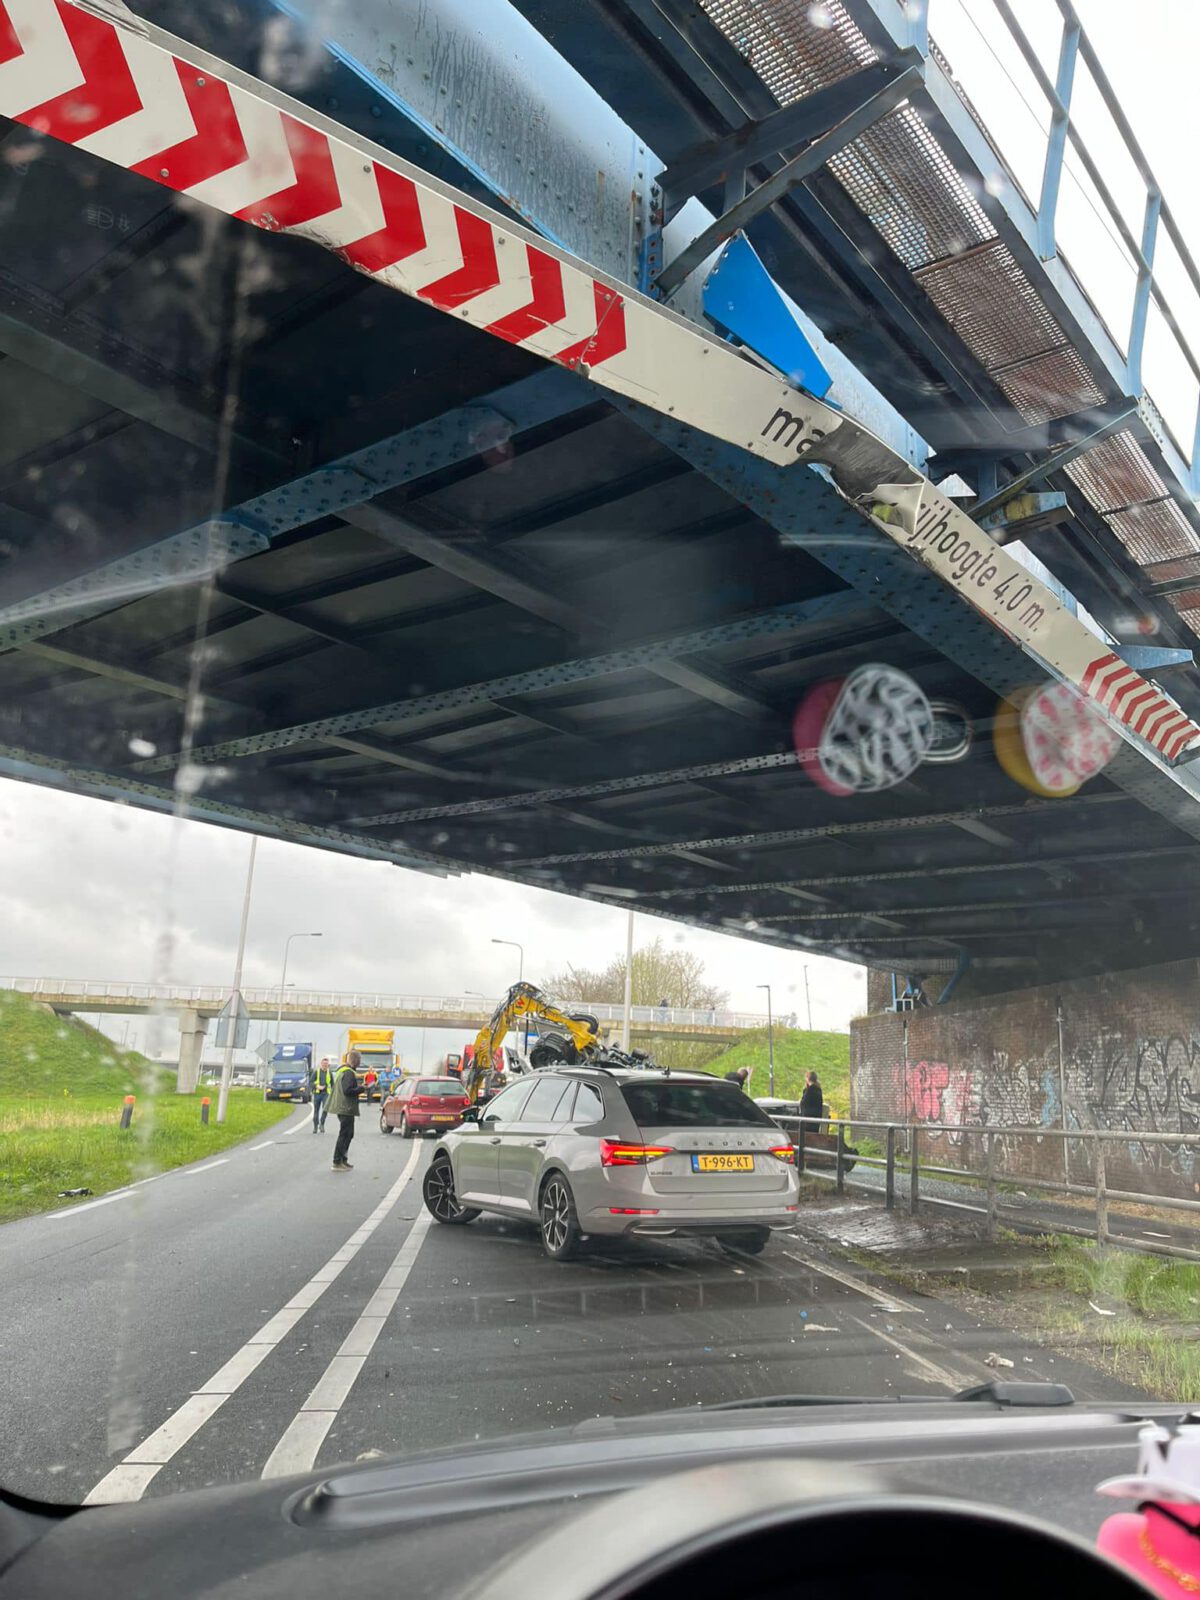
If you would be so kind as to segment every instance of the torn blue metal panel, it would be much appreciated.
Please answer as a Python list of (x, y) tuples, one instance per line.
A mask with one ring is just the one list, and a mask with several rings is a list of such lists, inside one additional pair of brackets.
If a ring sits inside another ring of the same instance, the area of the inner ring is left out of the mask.
[(1116, 645), (1115, 651), (1129, 666), (1140, 672), (1158, 672), (1194, 665), (1194, 652), (1189, 649), (1132, 645)]
[[(408, 118), (484, 184), (498, 200), (549, 239), (634, 287), (642, 280), (660, 201), (655, 178), (665, 164), (508, 0), (435, 0), (358, 0), (352, 8), (334, 0), (277, 0), (276, 5), (324, 40), (335, 59), (386, 98), (391, 110)], [(832, 380), (830, 398), (917, 466), (927, 457), (928, 446), (883, 395), (800, 314), (799, 323)], [(683, 209), (685, 243), (712, 223), (714, 214), (694, 199)], [(695, 303), (673, 299), (671, 308), (700, 321), (699, 297)]]
[(749, 348), (785, 375), (791, 384), (823, 399), (832, 387), (832, 378), (799, 325), (786, 300), (745, 236), (740, 234), (726, 243), (717, 261), (704, 280), (702, 293), (705, 314), (718, 330)]

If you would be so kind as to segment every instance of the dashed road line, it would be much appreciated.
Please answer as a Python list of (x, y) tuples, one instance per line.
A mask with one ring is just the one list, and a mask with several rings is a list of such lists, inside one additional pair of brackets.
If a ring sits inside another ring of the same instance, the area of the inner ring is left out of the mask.
[(178, 1175), (183, 1176), (193, 1176), (208, 1172), (228, 1162), (229, 1157), (224, 1157), (209, 1162), (201, 1166), (193, 1166), (185, 1169)]
[(401, 1175), (364, 1222), (359, 1225), (339, 1250), (228, 1360), (152, 1433), (131, 1451), (95, 1485), (85, 1498), (85, 1505), (139, 1500), (156, 1475), (248, 1378), (343, 1271), (397, 1203), (420, 1153), (420, 1146), (414, 1145)]
[(260, 1150), (268, 1147), (274, 1144), (276, 1141), (272, 1140), (268, 1140), (249, 1148), (251, 1152)]
[(424, 1210), (416, 1218), (406, 1240), (366, 1306), (306, 1400), (281, 1437), (263, 1468), (262, 1478), (280, 1477), (312, 1468), (318, 1452), (380, 1335), (416, 1260), (433, 1217)]

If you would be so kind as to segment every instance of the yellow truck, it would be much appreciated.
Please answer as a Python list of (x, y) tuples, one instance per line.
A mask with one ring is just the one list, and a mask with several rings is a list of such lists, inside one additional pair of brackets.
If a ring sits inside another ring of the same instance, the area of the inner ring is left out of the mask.
[(395, 1050), (395, 1029), (361, 1027), (348, 1029), (341, 1061), (346, 1060), (351, 1050), (357, 1050), (362, 1058), (363, 1090), (361, 1100), (381, 1102), (401, 1078), (401, 1061)]

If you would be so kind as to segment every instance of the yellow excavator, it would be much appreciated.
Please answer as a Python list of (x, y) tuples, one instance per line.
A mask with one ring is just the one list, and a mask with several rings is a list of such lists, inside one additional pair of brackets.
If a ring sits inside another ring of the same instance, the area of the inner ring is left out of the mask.
[(476, 1100), (494, 1064), (495, 1055), (510, 1030), (518, 1029), (531, 1017), (539, 1020), (538, 1038), (528, 1057), (532, 1069), (561, 1064), (570, 1065), (601, 1061), (615, 1064), (644, 1065), (648, 1058), (638, 1051), (628, 1055), (600, 1043), (597, 1018), (584, 1014), (569, 1014), (533, 985), (519, 982), (509, 990), (475, 1040), (471, 1061), (463, 1067), (463, 1084), (472, 1102)]

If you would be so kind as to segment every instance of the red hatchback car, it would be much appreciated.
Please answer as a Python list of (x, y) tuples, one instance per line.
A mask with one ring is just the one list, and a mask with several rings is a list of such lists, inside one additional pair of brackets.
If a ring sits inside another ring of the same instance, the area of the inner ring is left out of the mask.
[(459, 1078), (446, 1077), (405, 1078), (382, 1104), (380, 1116), (380, 1132), (391, 1135), (397, 1128), (406, 1139), (416, 1132), (430, 1130), (438, 1134), (459, 1126), (470, 1101)]

